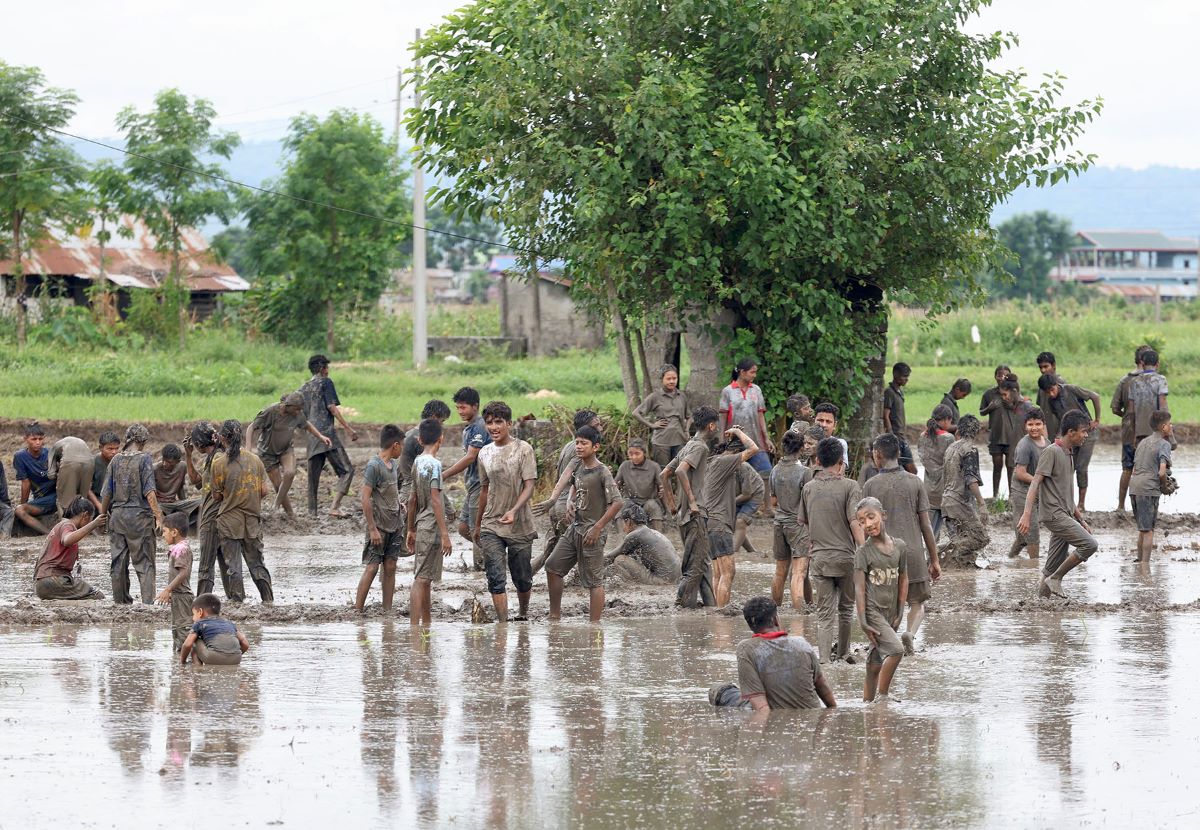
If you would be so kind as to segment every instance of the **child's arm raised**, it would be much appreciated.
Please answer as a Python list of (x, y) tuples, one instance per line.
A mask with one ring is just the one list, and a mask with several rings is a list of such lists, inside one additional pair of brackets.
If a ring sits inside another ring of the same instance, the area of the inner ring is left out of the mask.
[(101, 529), (105, 526), (107, 518), (105, 514), (100, 514), (90, 522), (65, 536), (63, 540), (64, 546), (71, 546), (77, 544), (85, 538), (94, 530)]

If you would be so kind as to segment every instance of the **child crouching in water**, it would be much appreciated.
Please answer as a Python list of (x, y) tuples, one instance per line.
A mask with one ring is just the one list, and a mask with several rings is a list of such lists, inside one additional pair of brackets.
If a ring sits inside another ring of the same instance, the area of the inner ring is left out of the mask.
[(904, 653), (904, 647), (898, 635), (908, 591), (905, 545), (903, 541), (889, 536), (885, 529), (886, 514), (879, 499), (868, 497), (857, 503), (856, 514), (866, 540), (856, 551), (854, 578), (857, 610), (860, 626), (871, 642), (864, 688), (864, 701), (874, 701), (877, 695), (887, 700), (892, 680)]
[(169, 583), (156, 597), (156, 602), (162, 606), (170, 602), (174, 653), (180, 652), (193, 625), (192, 616), (194, 597), (190, 584), (190, 576), (192, 568), (192, 554), (186, 536), (188, 521), (186, 513), (177, 512), (166, 515), (163, 520), (163, 538), (168, 547)]
[(221, 603), (218, 597), (211, 593), (204, 593), (196, 597), (192, 604), (193, 629), (183, 644), (180, 654), (181, 664), (186, 664), (194, 649), (196, 662), (208, 665), (239, 665), (243, 655), (249, 648), (248, 642), (232, 622), (220, 617)]

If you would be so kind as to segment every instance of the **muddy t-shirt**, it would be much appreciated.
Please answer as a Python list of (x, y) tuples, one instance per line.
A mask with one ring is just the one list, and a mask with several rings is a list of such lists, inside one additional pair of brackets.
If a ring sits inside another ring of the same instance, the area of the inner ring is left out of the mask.
[(958, 439), (947, 449), (944, 458), (943, 478), (944, 482), (942, 505), (943, 515), (953, 519), (967, 519), (975, 516), (975, 500), (970, 491), (970, 484), (983, 485), (979, 472), (978, 451), (971, 439)]
[(531, 445), (520, 439), (511, 437), (504, 446), (489, 443), (480, 450), (477, 460), (480, 484), (488, 488), (488, 497), (485, 511), (481, 519), (481, 531), (491, 532), (500, 537), (522, 540), (535, 538), (536, 534), (531, 508), (528, 502), (517, 512), (511, 525), (500, 524), (499, 520), (511, 509), (518, 499), (525, 482), (537, 480), (536, 455)]
[(308, 419), (302, 411), (292, 415), (287, 414), (283, 403), (276, 403), (259, 412), (252, 423), (257, 441), (257, 451), (259, 455), (282, 455), (292, 448), (295, 430), (305, 427), (308, 423)]
[[(672, 470), (677, 469), (678, 465), (684, 462), (688, 464), (686, 475), (701, 518), (706, 516), (705, 486), (709, 455), (709, 448), (706, 442), (692, 437), (667, 467)], [(676, 519), (680, 527), (693, 519), (686, 496), (681, 487), (679, 493), (679, 501)]]
[(855, 543), (850, 524), (855, 518), (857, 502), (861, 499), (861, 489), (856, 481), (821, 470), (802, 490), (798, 518), (808, 525), (813, 560), (811, 565), (813, 576), (843, 577), (852, 575)]
[[(463, 428), (463, 445), (464, 453), (473, 448), (479, 450), (492, 442), (482, 417), (477, 417)], [(478, 460), (464, 470), (464, 483), (468, 491), (478, 488), (481, 484), (478, 469)]]
[(723, 416), (723, 423), (727, 426), (737, 426), (762, 447), (765, 440), (758, 423), (759, 414), (766, 412), (765, 401), (761, 389), (754, 383), (744, 390), (735, 381), (721, 391), (719, 410)]
[(906, 543), (901, 539), (893, 537), (894, 549), (891, 554), (883, 552), (874, 539), (869, 539), (855, 552), (855, 570), (865, 573), (866, 610), (868, 614), (878, 614), (891, 624), (899, 608), (899, 577), (906, 572), (908, 555)]
[(262, 462), (256, 455), (242, 450), (236, 460), (230, 460), (228, 454), (222, 453), (214, 459), (212, 467), (212, 482), (213, 492), (223, 494), (217, 509), (216, 523), (219, 536), (224, 539), (261, 539), (261, 501), (266, 473)]
[(585, 532), (593, 527), (606, 513), (611, 503), (620, 499), (620, 494), (609, 468), (601, 462), (592, 467), (585, 467), (581, 461), (577, 459), (572, 465), (575, 510), (573, 526), (576, 530)]
[(658, 463), (648, 459), (639, 465), (635, 465), (629, 460), (622, 462), (618, 469), (615, 480), (621, 492), (629, 499), (639, 504), (658, 497), (659, 485), (659, 479), (662, 469)]
[[(557, 475), (556, 482), (577, 458), (575, 451), (575, 446), (574, 439), (570, 439), (560, 450), (557, 465)], [(564, 488), (560, 494), (556, 503), (562, 506), (566, 505), (569, 494), (569, 488)]]
[(1159, 395), (1168, 395), (1167, 379), (1154, 370), (1145, 370), (1132, 378), (1128, 388), (1134, 414), (1135, 439), (1149, 435), (1153, 432), (1150, 423), (1150, 417), (1158, 408)]
[(938, 430), (934, 436), (929, 436), (926, 431), (922, 432), (918, 442), (918, 454), (924, 470), (924, 481), (931, 509), (940, 509), (942, 505), (942, 497), (944, 486), (944, 459), (946, 451), (954, 440), (953, 436), (946, 432)]
[(883, 410), (890, 410), (891, 432), (896, 435), (903, 436), (906, 424), (905, 411), (905, 402), (903, 389), (890, 383), (883, 394)]
[(614, 558), (619, 555), (625, 555), (641, 563), (657, 578), (669, 580), (678, 580), (681, 576), (681, 563), (672, 543), (665, 535), (643, 524), (627, 534), (621, 544), (610, 558)]
[(929, 500), (922, 482), (917, 476), (897, 467), (889, 467), (881, 470), (863, 488), (863, 496), (878, 498), (886, 512), (886, 526), (888, 535), (903, 542), (907, 553), (906, 569), (911, 583), (927, 582), (929, 577), (925, 545), (920, 523), (920, 513), (929, 511)]
[(160, 504), (174, 503), (180, 500), (184, 494), (187, 470), (183, 462), (176, 463), (174, 469), (168, 470), (164, 462), (160, 462), (153, 467), (156, 496)]
[(821, 675), (818, 652), (803, 638), (786, 635), (769, 639), (753, 636), (739, 643), (736, 649), (738, 669), (738, 683), (743, 699), (755, 694), (764, 694), (771, 709), (818, 709), (822, 704), (816, 690), (816, 684)]
[(138, 451), (119, 452), (111, 461), (106, 476), (103, 493), (111, 496), (110, 510), (124, 509), (151, 512), (147, 496), (156, 490), (152, 459), (149, 453)]
[(738, 497), (749, 496), (749, 503), (762, 504), (765, 494), (765, 486), (761, 476), (748, 462), (742, 462), (737, 469), (737, 473)]
[(785, 459), (778, 462), (771, 472), (771, 490), (776, 499), (775, 516), (774, 522), (777, 526), (790, 528), (798, 526), (797, 516), (802, 491), (805, 485), (812, 477), (812, 470), (796, 460)]
[(709, 458), (705, 479), (705, 501), (709, 532), (723, 530), (732, 534), (734, 529), (735, 504), (738, 490), (737, 475), (738, 467), (742, 462), (740, 453), (726, 453)]
[(1092, 393), (1088, 390), (1069, 384), (1059, 384), (1057, 397), (1051, 400), (1047, 394), (1046, 406), (1043, 410), (1046, 420), (1048, 434), (1058, 436), (1063, 416), (1072, 411), (1081, 411), (1092, 420), (1086, 404)]
[[(1037, 468), (1038, 458), (1044, 446), (1040, 447), (1027, 435), (1018, 442), (1014, 456), (1014, 467), (1023, 465), (1030, 476), (1035, 475)], [(1014, 474), (1012, 481), (1011, 491), (1013, 496), (1023, 498), (1028, 495), (1029, 484), (1019, 481)]]
[(1001, 406), (1000, 412), (1002, 419), (1002, 440), (998, 442), (1011, 447), (1015, 447), (1025, 435), (1024, 423), (1026, 414), (1031, 410), (1032, 406), (1028, 401), (1020, 400), (1015, 406), (1005, 403)]
[(1046, 476), (1039, 485), (1038, 500), (1041, 522), (1074, 518), (1075, 509), (1074, 490), (1074, 472), (1072, 455), (1055, 441), (1041, 451), (1038, 460), (1036, 474)]
[(1135, 442), (1136, 411), (1130, 395), (1130, 384), (1141, 373), (1136, 371), (1129, 373), (1120, 380), (1109, 405), (1113, 413), (1121, 416), (1121, 438), (1122, 444), (1132, 446)]
[[(307, 419), (317, 430), (320, 434), (333, 440), (335, 448), (340, 442), (335, 430), (335, 419), (328, 407), (332, 405), (340, 406), (340, 401), (333, 382), (330, 378), (319, 375), (315, 375), (301, 387), (300, 392), (303, 396), (305, 403), (304, 408)], [(308, 456), (312, 457), (330, 451), (316, 436), (308, 435)]]
[(70, 576), (78, 558), (79, 544), (66, 546), (65, 537), (79, 529), (70, 519), (64, 519), (56, 524), (48, 535), (35, 570), (35, 580), (58, 576)]
[(205, 617), (193, 623), (192, 630), (208, 649), (227, 654), (235, 654), (240, 652), (240, 645), (237, 638), (237, 629), (233, 623), (223, 618), (217, 617)]
[(398, 481), (399, 465), (397, 461), (386, 462), (377, 454), (370, 459), (365, 467), (363, 476), (365, 485), (371, 487), (370, 503), (376, 527), (382, 533), (394, 533), (402, 527)]
[(993, 444), (1005, 444), (1004, 427), (1002, 411), (1004, 404), (999, 387), (992, 387), (984, 392), (980, 404), (980, 415), (987, 414), (988, 441)]
[(215, 459), (223, 455), (223, 451), (217, 450), (216, 452), (203, 458), (201, 473), (201, 500), (200, 515), (198, 524), (200, 528), (208, 528), (215, 522), (220, 503), (215, 500), (212, 484), (212, 469)]
[(670, 392), (660, 389), (646, 397), (636, 411), (640, 415), (653, 423), (664, 418), (669, 422), (665, 427), (652, 429), (651, 442), (652, 446), (669, 447), (681, 446), (688, 441), (688, 421), (690, 417), (690, 407), (685, 394), (677, 388)]
[(401, 455), (397, 461), (401, 504), (407, 504), (411, 492), (412, 470), (415, 459), (421, 455), (423, 451), (417, 436), (418, 427), (414, 427), (406, 432)]
[(948, 407), (952, 413), (952, 425), (956, 426), (960, 418), (960, 412), (958, 402), (954, 397), (952, 393), (948, 392), (943, 397), (940, 403)]
[(1133, 469), (1128, 491), (1130, 495), (1143, 496), (1161, 496), (1161, 482), (1159, 478), (1159, 467), (1164, 461), (1170, 469), (1171, 462), (1171, 452), (1170, 443), (1159, 434), (1153, 434), (1146, 437), (1139, 443), (1135, 452)]
[[(192, 553), (187, 539), (182, 539), (181, 541), (168, 547), (168, 560), (170, 567), (168, 580), (173, 581), (180, 571), (191, 567), (192, 559)], [(188, 580), (185, 580), (171, 592), (176, 595), (190, 595), (192, 591)]]
[[(76, 437), (67, 436), (55, 443), (51, 450), (51, 459), (49, 463), (48, 473), (56, 478), (61, 464), (86, 464), (91, 462), (93, 457), (91, 451), (86, 442)], [(61, 454), (58, 463), (53, 460), (54, 453), (61, 450)]]
[(433, 506), (433, 490), (442, 491), (442, 465), (436, 457), (424, 452), (414, 461), (412, 491), (416, 499), (415, 530), (425, 532), (435, 532), (439, 530)]

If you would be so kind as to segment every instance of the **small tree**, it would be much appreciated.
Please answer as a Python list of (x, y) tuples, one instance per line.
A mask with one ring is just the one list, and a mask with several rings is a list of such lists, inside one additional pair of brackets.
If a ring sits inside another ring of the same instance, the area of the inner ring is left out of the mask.
[(1071, 247), (1073, 240), (1071, 221), (1046, 211), (1016, 214), (1002, 223), (996, 229), (999, 240), (1012, 255), (1003, 264), (1003, 269), (999, 274), (1002, 278), (993, 280), (992, 292), (994, 296), (1013, 298), (1031, 297), (1034, 301), (1046, 301), (1050, 285), (1049, 274)]
[(95, 234), (99, 247), (99, 279), (91, 288), (91, 300), (97, 319), (108, 325), (114, 325), (119, 318), (114, 293), (110, 291), (107, 275), (107, 259), (106, 248), (115, 230), (118, 235), (127, 238), (132, 237), (132, 229), (121, 223), (121, 205), (129, 199), (129, 181), (119, 167), (110, 161), (102, 159), (88, 171), (86, 203), (92, 220), (100, 222)]
[(284, 143), (286, 158), (283, 176), (267, 185), (287, 197), (259, 193), (246, 200), (245, 207), (253, 254), (266, 278), (260, 290), (265, 312), (264, 327), (273, 333), (298, 340), (309, 340), (315, 322), (324, 316), (326, 350), (334, 351), (337, 312), (375, 304), (388, 283), (399, 245), (411, 234), (407, 224), (411, 216), (403, 175), (392, 143), (374, 118), (339, 109), (323, 120), (307, 114), (294, 119)]
[(138, 215), (154, 234), (160, 251), (170, 256), (170, 271), (163, 295), (165, 307), (178, 309), (179, 347), (185, 348), (190, 317), (188, 311), (189, 292), (183, 282), (181, 267), (184, 228), (199, 226), (214, 216), (227, 223), (234, 209), (233, 188), (212, 177), (225, 175), (222, 166), (209, 160), (214, 157), (228, 159), (240, 141), (236, 134), (214, 131), (212, 123), (216, 113), (210, 102), (198, 98), (193, 101), (177, 89), (166, 89), (156, 95), (154, 109), (146, 114), (127, 106), (117, 116), (117, 126), (124, 133), (127, 152), (123, 165), (130, 184), (124, 207)]
[[(46, 86), (44, 77), (38, 68), (12, 66), (0, 61), (0, 206), (9, 232), (0, 241), (0, 253), (12, 260), (16, 286), (17, 346), (23, 349), (27, 338), (26, 280), (22, 260), (46, 239), (54, 225), (67, 229), (82, 220), (78, 186), (83, 173), (82, 163), (52, 130), (64, 128), (73, 114), (78, 98), (73, 92)], [(4, 297), (5, 287), (0, 277), (0, 300)]]

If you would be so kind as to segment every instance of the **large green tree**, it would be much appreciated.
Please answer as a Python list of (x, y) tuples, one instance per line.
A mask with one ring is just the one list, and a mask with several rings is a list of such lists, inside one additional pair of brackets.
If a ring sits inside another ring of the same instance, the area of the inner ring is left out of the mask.
[(448, 17), (414, 47), (423, 67), (423, 105), (407, 118), (427, 166), (456, 185), (431, 191), (436, 201), (466, 215), (492, 210), (512, 242), (534, 253), (566, 257), (579, 296), (639, 325), (677, 317), (700, 326), (722, 314), (734, 322), (723, 333), (723, 364), (748, 354), (759, 361), (769, 406), (777, 414), (787, 393), (800, 389), (857, 411), (854, 432), (859, 446), (879, 419), (886, 337), (885, 298), (918, 304), (936, 313), (980, 296), (977, 275), (1004, 252), (988, 224), (993, 206), (1020, 184), (1049, 181), (1082, 169), (1090, 160), (1069, 150), (1099, 105), (1060, 106), (1061, 78), (1049, 77), (1030, 86), (1021, 73), (991, 68), (1013, 41), (1011, 34), (968, 35), (963, 26), (987, 0), (478, 0)]
[(216, 112), (209, 100), (191, 99), (177, 89), (167, 89), (156, 94), (154, 108), (145, 114), (129, 106), (118, 114), (116, 125), (124, 134), (126, 151), (124, 169), (129, 184), (123, 208), (139, 216), (155, 235), (159, 249), (170, 258), (170, 272), (162, 294), (163, 308), (178, 315), (179, 348), (185, 348), (190, 319), (188, 308), (190, 296), (181, 272), (184, 229), (199, 226), (215, 216), (227, 223), (235, 208), (233, 187), (213, 177), (224, 177), (225, 171), (213, 158), (229, 158), (239, 143), (238, 135), (213, 129)]
[(1012, 298), (1030, 298), (1036, 301), (1046, 301), (1050, 284), (1049, 274), (1073, 244), (1074, 236), (1070, 220), (1046, 211), (1016, 214), (998, 225), (996, 230), (999, 240), (1011, 254), (992, 280), (989, 291), (992, 296)]
[(388, 283), (398, 255), (398, 246), (410, 236), (410, 209), (401, 166), (392, 143), (374, 118), (339, 109), (322, 120), (308, 114), (293, 119), (284, 146), (286, 157), (283, 175), (266, 186), (285, 195), (259, 194), (245, 202), (251, 252), (263, 277), (259, 293), (266, 329), (293, 342), (310, 342), (324, 320), (325, 347), (331, 352), (335, 349), (335, 326), (338, 313), (373, 306)]
[[(73, 114), (78, 98), (73, 92), (48, 86), (38, 68), (12, 66), (0, 61), (0, 210), (7, 232), (0, 237), (0, 258), (10, 258), (14, 265), (18, 347), (24, 348), (27, 336), (27, 284), (22, 260), (47, 238), (55, 225), (67, 229), (80, 221), (82, 203), (79, 197), (79, 184), (84, 172), (81, 161), (53, 130), (65, 128)], [(0, 300), (5, 299), (6, 288), (0, 277)]]

